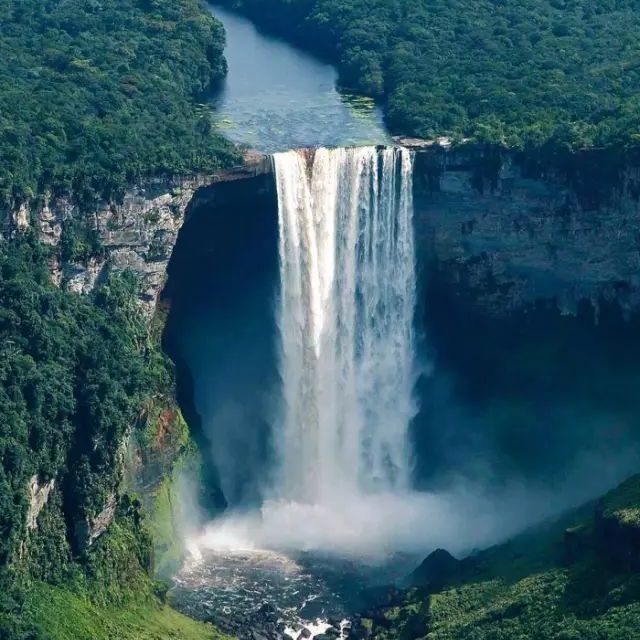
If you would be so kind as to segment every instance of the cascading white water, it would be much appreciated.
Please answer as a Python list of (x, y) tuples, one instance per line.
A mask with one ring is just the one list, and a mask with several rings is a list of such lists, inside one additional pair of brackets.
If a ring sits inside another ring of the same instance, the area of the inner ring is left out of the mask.
[(413, 321), (416, 285), (412, 214), (412, 153), (406, 149), (368, 147), (279, 153), (274, 156), (279, 208), (280, 304), (278, 314), (281, 343), (281, 371), (284, 407), (274, 438), (279, 448), (279, 475), (275, 489), (275, 499), (317, 505), (346, 504), (359, 495), (406, 490), (409, 478), (408, 426), (413, 413), (412, 390), (415, 375)]
[(538, 496), (535, 501), (517, 485), (498, 495), (460, 480), (441, 492), (415, 492), (409, 487), (410, 459), (407, 432), (415, 408), (411, 397), (417, 371), (413, 328), (416, 286), (412, 213), (412, 153), (403, 149), (370, 147), (281, 153), (274, 157), (279, 205), (280, 299), (276, 310), (281, 342), (282, 414), (274, 424), (273, 440), (278, 446), (278, 474), (259, 511), (231, 510), (188, 543), (194, 557), (211, 548), (219, 553), (316, 551), (378, 562), (399, 551), (421, 554), (441, 546), (457, 553), (494, 543), (544, 514), (552, 497)]
[(366, 147), (284, 152), (274, 156), (279, 208), (280, 295), (276, 312), (280, 335), (282, 410), (273, 427), (277, 473), (270, 491), (266, 492), (260, 512), (233, 511), (212, 524), (194, 546), (218, 549), (301, 549), (380, 558), (395, 550), (424, 550), (427, 521), (432, 542), (444, 544), (449, 536), (449, 503), (410, 490), (410, 455), (407, 430), (415, 410), (412, 393), (417, 373), (413, 326), (416, 290), (412, 189), (413, 154), (407, 149)]

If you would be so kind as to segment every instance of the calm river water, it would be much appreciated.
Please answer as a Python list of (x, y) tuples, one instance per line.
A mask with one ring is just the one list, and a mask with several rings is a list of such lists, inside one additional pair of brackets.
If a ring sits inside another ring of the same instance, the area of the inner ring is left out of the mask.
[(346, 146), (360, 144), (388, 142), (381, 112), (370, 100), (340, 94), (336, 88), (337, 73), (334, 68), (283, 42), (259, 31), (249, 20), (213, 5), (210, 10), (224, 25), (227, 36), (226, 56), (229, 68), (228, 76), (218, 96), (213, 99), (217, 122), (226, 136), (235, 142), (247, 145), (256, 150), (270, 153), (296, 148), (322, 146)]

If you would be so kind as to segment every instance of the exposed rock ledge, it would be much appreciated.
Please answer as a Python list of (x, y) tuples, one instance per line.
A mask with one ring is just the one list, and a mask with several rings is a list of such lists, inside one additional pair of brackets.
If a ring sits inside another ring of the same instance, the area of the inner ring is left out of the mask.
[(101, 202), (92, 213), (82, 212), (70, 197), (46, 198), (43, 206), (32, 210), (24, 203), (12, 212), (5, 234), (9, 235), (17, 230), (23, 230), (31, 226), (35, 228), (43, 243), (58, 247), (63, 233), (63, 223), (67, 220), (89, 219), (89, 227), (97, 231), (100, 243), (104, 251), (102, 256), (93, 258), (84, 264), (67, 262), (61, 264), (56, 258), (51, 264), (52, 278), (55, 283), (78, 293), (88, 293), (105, 274), (108, 267), (118, 271), (129, 269), (137, 273), (141, 281), (140, 303), (147, 317), (153, 314), (158, 296), (164, 283), (167, 265), (190, 203), (198, 190), (218, 182), (240, 180), (271, 172), (270, 157), (250, 152), (245, 158), (245, 164), (224, 172), (183, 177), (150, 179), (130, 189), (120, 203)]
[(76, 541), (80, 549), (85, 550), (89, 547), (104, 533), (105, 533), (113, 521), (118, 505), (118, 499), (116, 493), (112, 492), (108, 496), (102, 511), (93, 518), (76, 522), (75, 527), (75, 535)]
[(55, 486), (55, 478), (45, 483), (40, 483), (39, 476), (33, 475), (29, 482), (29, 507), (27, 515), (27, 530), (33, 530), (37, 529), (37, 519), (42, 510), (47, 503), (51, 492)]

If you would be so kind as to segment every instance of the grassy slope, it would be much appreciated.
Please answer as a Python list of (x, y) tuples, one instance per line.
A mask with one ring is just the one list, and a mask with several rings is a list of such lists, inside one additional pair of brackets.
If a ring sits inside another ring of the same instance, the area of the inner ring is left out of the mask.
[(210, 625), (194, 621), (166, 606), (162, 606), (151, 600), (146, 603), (141, 603), (125, 608), (106, 608), (97, 606), (63, 589), (38, 582), (30, 592), (24, 613), (43, 636), (52, 640), (167, 640), (171, 639), (190, 640), (222, 640), (228, 637), (219, 633)]
[(606, 517), (615, 517), (624, 525), (640, 528), (640, 475), (637, 475), (625, 482), (616, 490), (607, 495), (603, 503), (603, 515)]
[[(462, 569), (462, 576), (440, 592), (429, 595), (417, 589), (410, 591), (402, 605), (388, 608), (384, 613), (387, 623), (377, 627), (374, 632), (376, 639), (421, 638), (437, 640), (640, 640), (640, 574), (620, 567), (613, 568), (599, 548), (593, 525), (593, 508), (592, 504), (554, 522), (532, 530), (507, 543), (480, 553)], [(615, 515), (622, 524), (639, 522), (628, 517), (640, 510), (640, 476), (635, 476), (605, 497), (601, 503), (605, 517)], [(580, 551), (576, 562), (567, 564), (563, 540), (568, 530), (575, 534)]]

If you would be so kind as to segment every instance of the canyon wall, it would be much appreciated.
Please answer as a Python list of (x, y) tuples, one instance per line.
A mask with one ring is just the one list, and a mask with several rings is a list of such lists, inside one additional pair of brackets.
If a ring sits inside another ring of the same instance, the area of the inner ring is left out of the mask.
[[(640, 306), (640, 160), (596, 151), (543, 157), (471, 145), (457, 147), (408, 141), (416, 148), (415, 193), (418, 260), (426, 278), (437, 278), (463, 301), (495, 317), (524, 309), (540, 300), (552, 301), (562, 313), (575, 314), (579, 301), (614, 300), (626, 316)], [(100, 203), (91, 214), (81, 213), (70, 198), (46, 198), (40, 206), (21, 205), (13, 212), (6, 227), (5, 236), (32, 225), (45, 244), (59, 246), (64, 239), (66, 221), (81, 221), (87, 231), (96, 232), (99, 251), (81, 260), (52, 258), (52, 279), (82, 294), (90, 291), (108, 267), (137, 271), (141, 281), (140, 301), (148, 316), (152, 316), (179, 232), (189, 211), (216, 210), (220, 197), (245, 199), (255, 187), (248, 178), (272, 174), (270, 157), (251, 154), (245, 165), (222, 174), (150, 180), (128, 191), (120, 203)], [(228, 190), (221, 197), (214, 185), (243, 179), (247, 192)], [(223, 221), (224, 228), (233, 233), (232, 227)]]
[[(99, 202), (92, 211), (85, 211), (76, 204), (71, 196), (53, 197), (45, 195), (42, 202), (21, 205), (10, 214), (3, 230), (5, 238), (32, 226), (44, 244), (55, 248), (50, 261), (53, 282), (78, 293), (88, 293), (104, 278), (109, 268), (117, 271), (130, 270), (138, 275), (140, 282), (140, 303), (149, 321), (153, 315), (159, 295), (165, 282), (167, 267), (180, 230), (187, 216), (187, 211), (192, 201), (210, 198), (212, 185), (243, 180), (272, 172), (268, 156), (247, 153), (244, 165), (217, 174), (149, 179), (131, 188), (119, 202)], [(78, 251), (73, 247), (79, 243), (91, 245), (89, 250)]]
[(419, 259), (429, 278), (435, 278), (465, 305), (492, 316), (502, 316), (527, 309), (543, 300), (556, 306), (562, 314), (576, 314), (579, 301), (589, 301), (597, 311), (600, 301), (614, 302), (625, 317), (638, 310), (640, 303), (640, 161), (599, 151), (545, 157), (512, 152), (503, 152), (469, 145), (452, 149), (437, 147), (418, 151), (416, 162), (416, 224), (418, 235)]
[[(514, 344), (497, 344), (509, 319), (509, 332), (521, 317), (542, 307), (557, 318), (572, 318), (587, 306), (590, 324), (598, 324), (603, 307), (623, 321), (636, 317), (640, 303), (640, 162), (633, 158), (612, 157), (600, 152), (550, 157), (535, 156), (470, 145), (452, 148), (444, 144), (417, 145), (414, 177), (416, 234), (424, 321), (449, 368), (467, 379), (470, 387), (490, 371), (504, 396), (503, 364), (488, 360), (503, 353), (505, 362), (513, 359)], [(151, 180), (127, 192), (120, 203), (100, 204), (90, 215), (82, 214), (69, 198), (45, 199), (44, 205), (19, 207), (11, 214), (5, 236), (32, 226), (45, 244), (56, 248), (51, 257), (52, 280), (79, 293), (88, 293), (111, 269), (136, 271), (141, 281), (140, 303), (150, 321), (163, 291), (165, 301), (180, 305), (180, 288), (196, 288), (212, 274), (199, 272), (204, 254), (218, 253), (215, 269), (222, 272), (231, 251), (256, 251), (242, 243), (243, 234), (253, 225), (255, 238), (270, 244), (276, 222), (275, 185), (269, 156), (248, 156), (246, 165), (223, 174)], [(180, 405), (197, 439), (199, 417), (195, 411), (191, 374), (168, 345), (179, 367), (178, 386)], [(433, 452), (444, 421), (455, 421), (445, 410), (437, 434), (433, 435), (434, 407), (426, 401), (415, 425), (422, 448)], [(130, 454), (139, 477), (145, 476), (144, 454), (134, 444)], [(79, 240), (86, 243), (90, 238), (95, 253), (78, 258), (70, 248)], [(155, 408), (157, 415), (173, 415), (177, 408), (171, 402)], [(485, 335), (486, 353), (478, 353), (478, 334)], [(517, 340), (523, 344), (537, 344), (526, 331)], [(90, 526), (82, 537), (90, 541), (98, 530)], [(466, 318), (484, 318), (483, 329)], [(582, 348), (584, 337), (576, 336), (576, 352)], [(511, 430), (512, 419), (507, 419), (502, 433)], [(210, 502), (220, 504), (220, 496), (212, 495)], [(441, 451), (451, 448), (443, 439)], [(419, 389), (426, 399), (430, 392)], [(153, 484), (162, 479), (155, 473)]]

